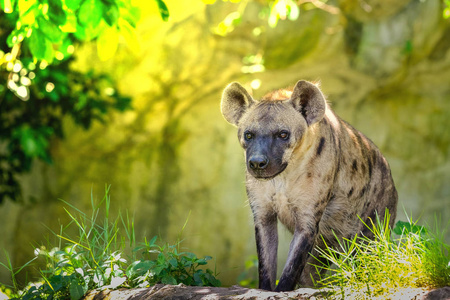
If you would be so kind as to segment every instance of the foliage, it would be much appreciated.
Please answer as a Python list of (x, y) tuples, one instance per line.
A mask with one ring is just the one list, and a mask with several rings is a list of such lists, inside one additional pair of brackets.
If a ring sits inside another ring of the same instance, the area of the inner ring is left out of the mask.
[(375, 238), (372, 240), (366, 237), (356, 237), (352, 239), (342, 239), (339, 249), (329, 247), (324, 250), (319, 250), (322, 256), (328, 259), (335, 267), (324, 266), (331, 272), (319, 281), (316, 285), (340, 289), (340, 294), (335, 294), (336, 298), (345, 298), (351, 294), (353, 298), (356, 292), (360, 298), (364, 298), (378, 296), (399, 288), (414, 287), (442, 287), (450, 284), (450, 247), (437, 235), (430, 235), (424, 227), (411, 222), (398, 222), (393, 230), (398, 236), (394, 238), (389, 227), (389, 216), (387, 212), (384, 221), (369, 224), (365, 224), (372, 232)]
[(450, 0), (444, 0), (445, 6), (444, 10), (443, 11), (443, 17), (446, 19), (450, 18)]
[[(123, 111), (131, 107), (131, 99), (117, 92), (116, 84), (107, 74), (98, 74), (91, 71), (82, 74), (69, 68), (77, 44), (96, 41), (98, 55), (101, 60), (107, 60), (115, 54), (121, 35), (133, 51), (140, 47), (135, 34), (135, 29), (140, 17), (140, 10), (127, 0), (0, 0), (0, 129), (0, 192), (0, 204), (7, 198), (17, 201), (22, 198), (18, 176), (29, 171), (35, 158), (51, 163), (50, 143), (55, 138), (63, 138), (62, 120), (66, 116), (71, 116), (77, 124), (88, 130), (94, 120), (104, 121), (107, 113), (112, 110)], [(168, 21), (169, 11), (163, 0), (155, 0), (163, 20)]]
[(126, 273), (128, 280), (130, 286), (146, 286), (158, 283), (170, 284), (175, 285), (181, 283), (188, 285), (201, 286), (220, 286), (220, 281), (216, 279), (214, 273), (209, 269), (203, 270), (198, 267), (206, 264), (211, 259), (210, 255), (203, 258), (198, 258), (195, 254), (188, 252), (179, 252), (179, 244), (159, 246), (155, 244), (156, 236), (150, 242), (146, 242), (141, 246), (134, 249), (134, 251), (142, 251), (143, 256), (149, 256), (153, 253), (157, 254), (156, 259), (147, 259), (136, 261), (127, 267)]
[[(198, 258), (195, 254), (187, 252), (180, 252), (180, 241), (173, 245), (165, 244), (161, 246), (156, 244), (156, 237), (139, 245), (135, 242), (134, 221), (127, 216), (120, 216), (114, 219), (109, 216), (110, 202), (109, 187), (107, 187), (102, 201), (96, 204), (91, 194), (92, 214), (89, 216), (72, 206), (73, 212), (66, 210), (72, 221), (69, 225), (62, 227), (60, 233), (54, 233), (58, 238), (59, 243), (57, 247), (42, 247), (35, 249), (36, 256), (46, 259), (46, 268), (40, 271), (42, 278), (41, 282), (30, 284), (23, 292), (19, 292), (17, 284), (14, 280), (12, 288), (16, 291), (15, 299), (79, 299), (85, 295), (87, 291), (95, 288), (144, 287), (158, 283), (173, 284), (181, 283), (200, 286), (220, 286), (220, 281), (215, 278), (215, 273), (208, 269), (201, 269), (211, 257)], [(71, 225), (76, 227), (78, 233), (76, 239), (66, 234)], [(2, 264), (11, 271), (13, 279), (23, 267), (15, 271), (10, 265)], [(127, 255), (129, 249), (133, 250)], [(103, 213), (104, 217), (100, 218)]]
[[(42, 0), (1, 0), (0, 5), (11, 23), (15, 24), (14, 29), (7, 37), (7, 43), (10, 48), (17, 48), (12, 52), (17, 54), (19, 48), (26, 47), (33, 59), (46, 61), (49, 65), (56, 59), (60, 61), (65, 59), (73, 53), (75, 42), (84, 42), (96, 39), (99, 57), (104, 60), (111, 58), (117, 50), (119, 36), (123, 36), (131, 47), (138, 45), (134, 31), (140, 16), (140, 10), (132, 4), (130, 0)], [(162, 0), (156, 0), (163, 21), (168, 21), (169, 13), (167, 7)]]
[[(0, 67), (0, 128), (0, 166), (0, 203), (7, 198), (14, 200), (21, 200), (21, 191), (18, 179), (20, 175), (30, 170), (33, 160), (37, 158), (51, 164), (50, 144), (53, 138), (63, 138), (63, 117), (70, 116), (79, 125), (88, 130), (94, 120), (105, 121), (106, 112), (113, 110), (123, 111), (130, 108), (131, 99), (117, 92), (114, 81), (107, 74), (99, 74), (92, 72), (83, 73), (69, 69), (70, 60), (66, 60), (58, 65), (52, 65), (41, 69), (29, 59), (24, 59), (20, 62), (16, 61), (10, 73)], [(26, 94), (21, 94), (21, 88), (26, 88)]]
[[(294, 0), (276, 0), (274, 1), (262, 1), (266, 2), (266, 6), (261, 10), (260, 15), (261, 18), (267, 19), (268, 25), (272, 28), (276, 27), (279, 20), (285, 20), (287, 19), (293, 21), (298, 19), (300, 13), (299, 6)], [(240, 4), (237, 11), (232, 12), (225, 17), (223, 21), (218, 24), (214, 29), (214, 33), (221, 36), (225, 36), (234, 30), (242, 21), (242, 15), (248, 2), (246, 1), (235, 0), (230, 2), (236, 2)], [(261, 28), (255, 28), (254, 34), (258, 36), (261, 32)], [(212, 4), (216, 2), (215, 0), (203, 0), (204, 3), (208, 4)]]
[[(72, 70), (69, 67), (76, 44), (96, 40), (98, 55), (103, 60), (111, 58), (116, 51), (120, 35), (124, 38), (133, 50), (139, 47), (134, 31), (140, 16), (139, 9), (133, 6), (129, 0), (0, 0), (0, 125), (2, 129), (0, 135), (0, 204), (7, 198), (14, 200), (21, 200), (21, 191), (18, 179), (20, 175), (30, 170), (33, 160), (37, 158), (51, 164), (50, 144), (53, 138), (63, 138), (62, 119), (67, 115), (71, 116), (77, 124), (86, 129), (90, 127), (93, 120), (104, 121), (107, 112), (113, 110), (121, 111), (130, 108), (130, 98), (118, 93), (115, 82), (106, 74), (97, 74), (91, 71), (83, 73)], [(167, 7), (162, 0), (155, 0), (159, 8), (162, 19), (167, 20), (169, 16)]]
[(244, 287), (251, 288), (258, 288), (258, 257), (254, 255), (253, 255), (246, 260), (245, 265), (245, 270), (239, 275), (237, 279), (239, 285)]

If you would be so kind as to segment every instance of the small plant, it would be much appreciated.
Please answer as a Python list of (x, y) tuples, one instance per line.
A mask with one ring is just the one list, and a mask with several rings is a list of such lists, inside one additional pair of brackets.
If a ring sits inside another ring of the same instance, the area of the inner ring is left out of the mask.
[(370, 239), (364, 236), (341, 240), (337, 249), (328, 247), (324, 250), (319, 250), (322, 256), (330, 261), (335, 267), (324, 266), (330, 271), (328, 276), (322, 278), (316, 285), (341, 290), (332, 297), (345, 299), (351, 294), (353, 298), (356, 292), (361, 299), (379, 296), (399, 288), (418, 287), (426, 288), (446, 286), (450, 284), (450, 246), (444, 243), (442, 238), (431, 234), (423, 227), (411, 222), (398, 222), (393, 230), (398, 235), (393, 238), (389, 225), (389, 215), (387, 212), (383, 221), (375, 220), (376, 224), (365, 224), (373, 233), (375, 239)]
[[(58, 247), (42, 247), (35, 249), (35, 256), (44, 258), (46, 262), (46, 267), (40, 271), (42, 278), (38, 283), (31, 283), (22, 291), (18, 291), (15, 275), (26, 266), (14, 270), (10, 262), (1, 265), (9, 269), (13, 279), (13, 285), (11, 295), (13, 299), (69, 299), (76, 300), (81, 298), (90, 290), (98, 288), (107, 288), (112, 289), (120, 287), (132, 288), (137, 287), (144, 287), (158, 283), (171, 284), (183, 283), (187, 285), (208, 286), (220, 286), (220, 281), (215, 277), (216, 273), (208, 269), (201, 269), (211, 257), (198, 258), (195, 254), (187, 252), (180, 252), (180, 241), (173, 245), (165, 244), (161, 246), (156, 244), (157, 237), (138, 245), (135, 240), (134, 223), (127, 213), (126, 217), (120, 216), (112, 221), (109, 214), (110, 204), (109, 187), (105, 188), (105, 196), (100, 203), (96, 204), (91, 194), (92, 215), (89, 216), (68, 203), (64, 202), (77, 212), (77, 215), (66, 210), (71, 219), (69, 226), (61, 227), (60, 233), (54, 233), (58, 239), (59, 243)], [(66, 233), (72, 224), (78, 229), (77, 238), (72, 238)], [(104, 219), (99, 218), (100, 214), (104, 214)], [(103, 212), (101, 208), (103, 204), (105, 208)]]
[(237, 279), (240, 286), (246, 287), (249, 288), (258, 288), (258, 258), (256, 255), (252, 255), (246, 260), (245, 265), (245, 270), (239, 275)]
[(179, 252), (179, 244), (175, 245), (166, 244), (162, 246), (155, 245), (156, 236), (151, 241), (141, 246), (134, 249), (133, 251), (142, 251), (143, 257), (150, 257), (152, 253), (157, 254), (156, 259), (147, 259), (136, 261), (127, 267), (126, 273), (130, 286), (146, 286), (158, 283), (170, 284), (175, 285), (181, 283), (188, 285), (201, 286), (220, 286), (220, 281), (216, 279), (213, 272), (209, 269), (203, 270), (198, 267), (206, 264), (211, 259), (210, 255), (203, 258), (198, 258), (195, 254), (188, 252)]

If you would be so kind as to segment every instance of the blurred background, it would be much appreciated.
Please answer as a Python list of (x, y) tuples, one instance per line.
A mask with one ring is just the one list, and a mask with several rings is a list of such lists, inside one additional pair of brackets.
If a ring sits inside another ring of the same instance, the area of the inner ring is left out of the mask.
[[(111, 212), (127, 211), (134, 217), (137, 239), (157, 235), (164, 241), (175, 242), (187, 220), (182, 245), (199, 256), (211, 254), (223, 285), (235, 285), (249, 257), (256, 254), (251, 213), (246, 200), (244, 181), (245, 170), (244, 157), (236, 136), (236, 129), (222, 118), (219, 106), (222, 90), (230, 81), (239, 81), (258, 99), (270, 90), (291, 86), (301, 79), (320, 81), (322, 90), (336, 112), (375, 142), (389, 161), (399, 194), (398, 220), (406, 220), (408, 215), (421, 224), (437, 222), (444, 230), (450, 217), (450, 2), (446, 0), (328, 0), (156, 1), (63, 1), (64, 14), (50, 2), (1, 0), (0, 20), (0, 247), (8, 252), (14, 265), (20, 266), (33, 257), (33, 248), (47, 242), (51, 230), (58, 232), (61, 225), (70, 221), (59, 198), (87, 212), (91, 209), (91, 198), (102, 200), (106, 185), (111, 185)], [(282, 267), (288, 251), (290, 235), (280, 226), (279, 260)], [(0, 268), (0, 282), (8, 283), (10, 275), (6, 269)], [(75, 21), (67, 11), (78, 12)], [(34, 8), (33, 18), (27, 12)], [(23, 25), (16, 26), (19, 17)]]

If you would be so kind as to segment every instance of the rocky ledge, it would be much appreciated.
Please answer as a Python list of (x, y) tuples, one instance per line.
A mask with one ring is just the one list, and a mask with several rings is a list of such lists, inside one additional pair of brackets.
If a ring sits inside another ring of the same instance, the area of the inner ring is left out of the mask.
[[(237, 299), (241, 300), (254, 299), (268, 299), (272, 300), (283, 299), (331, 299), (327, 296), (331, 290), (304, 289), (304, 288), (289, 292), (279, 292), (281, 293), (246, 288), (238, 286), (234, 286), (226, 288), (186, 286), (182, 284), (178, 285), (167, 285), (159, 284), (152, 287), (146, 288), (111, 290), (107, 289), (99, 291), (95, 290), (88, 293), (83, 299), (86, 300), (100, 300), (104, 299), (119, 300), (136, 300), (167, 299), (182, 300), (186, 299), (193, 300)], [(419, 288), (411, 288), (394, 291), (390, 294), (375, 298), (373, 299), (412, 300), (437, 300), (450, 299), (450, 287), (438, 288), (440, 289), (427, 290)]]

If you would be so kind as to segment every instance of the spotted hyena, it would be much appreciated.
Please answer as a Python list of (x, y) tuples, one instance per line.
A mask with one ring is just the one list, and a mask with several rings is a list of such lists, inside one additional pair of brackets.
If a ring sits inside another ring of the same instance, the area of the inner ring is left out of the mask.
[[(309, 263), (318, 264), (314, 257), (319, 257), (315, 249), (323, 247), (325, 240), (328, 245), (336, 245), (336, 237), (349, 238), (359, 235), (370, 236), (370, 232), (360, 220), (383, 218), (387, 207), (391, 214), (390, 225), (394, 222), (397, 203), (397, 194), (388, 163), (379, 150), (367, 137), (337, 116), (332, 110), (318, 87), (308, 81), (299, 81), (292, 90), (280, 90), (269, 94), (257, 102), (239, 83), (232, 83), (224, 90), (221, 103), (222, 114), (228, 122), (238, 127), (238, 138), (245, 151), (247, 169), (246, 176), (247, 194), (254, 218), (256, 242), (259, 264), (259, 288), (267, 290), (284, 291), (293, 290), (297, 283), (310, 287), (313, 277), (317, 278), (316, 269)], [(277, 286), (276, 281), (278, 237), (277, 230), (277, 219), (289, 229), (293, 234), (286, 263)]]

